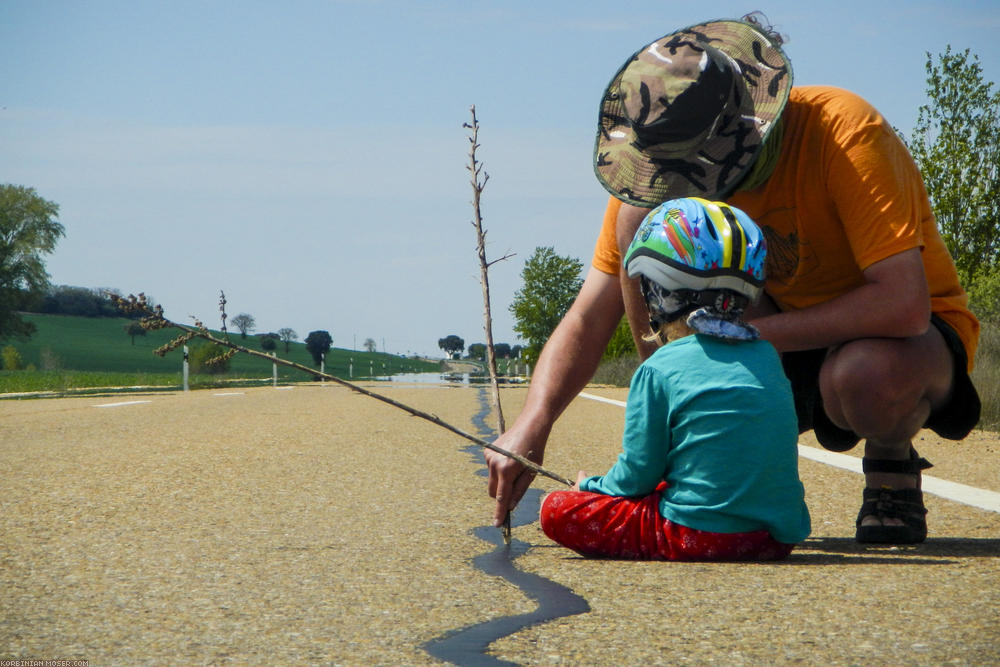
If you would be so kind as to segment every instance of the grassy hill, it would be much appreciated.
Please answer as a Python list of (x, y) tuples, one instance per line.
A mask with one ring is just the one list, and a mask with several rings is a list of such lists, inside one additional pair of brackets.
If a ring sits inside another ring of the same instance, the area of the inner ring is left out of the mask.
[[(20, 355), (24, 367), (32, 370), (0, 371), (0, 392), (31, 390), (26, 385), (44, 384), (57, 377), (57, 389), (65, 389), (67, 384), (98, 386), (137, 384), (180, 385), (183, 358), (180, 350), (172, 351), (162, 358), (152, 352), (176, 337), (179, 331), (172, 329), (148, 332), (146, 336), (135, 336), (134, 344), (123, 328), (128, 321), (123, 318), (88, 318), (58, 315), (24, 314), (23, 318), (35, 324), (37, 331), (28, 341), (6, 341), (1, 347), (13, 345)], [(325, 372), (345, 379), (439, 370), (439, 363), (380, 353), (357, 352), (334, 347), (326, 354)], [(229, 372), (218, 379), (271, 379), (272, 363), (242, 353), (231, 359)], [(303, 343), (290, 343), (288, 352), (280, 341), (275, 351), (279, 357), (313, 368), (315, 364)], [(311, 375), (297, 370), (278, 366), (279, 381), (304, 381), (312, 379)], [(250, 349), (261, 350), (259, 337), (250, 336), (243, 340), (237, 333), (229, 335), (233, 341)], [(189, 346), (199, 345), (197, 338)], [(208, 382), (208, 378), (200, 378), (198, 382)]]

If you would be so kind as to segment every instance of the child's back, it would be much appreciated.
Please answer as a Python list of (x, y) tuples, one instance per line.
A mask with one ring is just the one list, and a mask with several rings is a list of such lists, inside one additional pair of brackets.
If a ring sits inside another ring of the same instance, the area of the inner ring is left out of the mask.
[(800, 543), (809, 533), (809, 520), (798, 475), (797, 424), (789, 385), (776, 352), (770, 344), (761, 340), (733, 343), (697, 333), (666, 344), (640, 366), (633, 377), (629, 393), (622, 453), (617, 464), (602, 478), (589, 478), (580, 489), (625, 497), (649, 493), (662, 480), (668, 482), (658, 505), (663, 517), (698, 530), (731, 533), (766, 529), (781, 543)]

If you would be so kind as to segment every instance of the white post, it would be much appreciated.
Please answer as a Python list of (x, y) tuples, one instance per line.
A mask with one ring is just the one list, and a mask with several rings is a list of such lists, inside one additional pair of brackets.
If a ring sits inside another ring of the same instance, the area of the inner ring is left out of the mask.
[[(325, 353), (321, 353), (321, 367), (320, 369), (321, 373), (325, 373)], [(325, 379), (321, 377), (321, 383), (325, 383)]]
[(189, 356), (188, 345), (183, 345), (183, 362), (182, 366), (183, 386), (183, 391), (189, 391)]
[(349, 378), (353, 380), (353, 358), (350, 358), (349, 365)]
[[(273, 385), (276, 389), (278, 382), (278, 373), (276, 361), (272, 363), (272, 367)], [(276, 358), (276, 353), (273, 351), (271, 356)]]

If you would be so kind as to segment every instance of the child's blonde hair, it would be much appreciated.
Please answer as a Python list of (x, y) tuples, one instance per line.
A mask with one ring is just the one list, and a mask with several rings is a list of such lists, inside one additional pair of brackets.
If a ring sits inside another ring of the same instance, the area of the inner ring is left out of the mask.
[(651, 327), (651, 332), (642, 337), (644, 341), (654, 343), (661, 346), (673, 341), (695, 333), (695, 330), (688, 325), (685, 319), (681, 318), (655, 327)]

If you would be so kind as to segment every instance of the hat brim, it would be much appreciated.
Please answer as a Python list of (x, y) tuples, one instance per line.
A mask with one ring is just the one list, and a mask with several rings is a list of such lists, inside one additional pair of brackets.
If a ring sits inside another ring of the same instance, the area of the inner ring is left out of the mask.
[[(635, 206), (652, 208), (669, 199), (692, 196), (719, 199), (728, 194), (742, 180), (786, 105), (792, 83), (792, 66), (777, 42), (768, 36), (756, 25), (740, 20), (716, 20), (694, 25), (665, 36), (637, 51), (618, 71), (607, 88), (601, 103), (599, 124), (594, 153), (594, 168), (599, 181), (615, 197)], [(622, 97), (617, 92), (624, 70), (641, 52), (656, 44), (679, 38), (715, 48), (731, 58), (739, 67), (743, 84), (736, 103), (739, 112), (726, 115), (724, 124), (684, 154), (665, 159), (652, 157), (641, 150), (625, 113)]]

